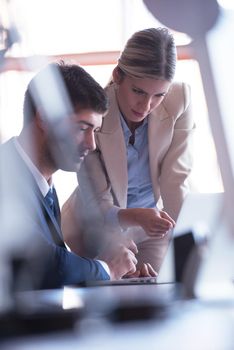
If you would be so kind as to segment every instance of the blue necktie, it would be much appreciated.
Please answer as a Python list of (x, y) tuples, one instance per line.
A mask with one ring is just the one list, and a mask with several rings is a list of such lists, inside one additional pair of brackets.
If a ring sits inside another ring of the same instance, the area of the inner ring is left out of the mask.
[(50, 188), (45, 197), (45, 199), (51, 210), (51, 211), (60, 226), (60, 212), (57, 195), (55, 190), (54, 188)]
[(47, 202), (47, 203), (49, 206), (53, 214), (55, 214), (54, 196), (53, 193), (52, 189), (50, 188), (45, 197), (45, 199)]
[[(52, 214), (55, 218), (60, 228), (61, 224), (61, 220), (59, 204), (58, 199), (56, 192), (54, 188), (50, 188), (48, 192), (45, 197), (45, 201), (46, 201), (50, 209)], [(53, 239), (56, 244), (62, 247), (65, 247), (64, 243), (62, 239), (59, 235), (51, 221), (51, 218), (50, 220), (47, 213), (47, 215), (45, 214), (48, 221), (47, 221), (50, 228), (50, 231)]]

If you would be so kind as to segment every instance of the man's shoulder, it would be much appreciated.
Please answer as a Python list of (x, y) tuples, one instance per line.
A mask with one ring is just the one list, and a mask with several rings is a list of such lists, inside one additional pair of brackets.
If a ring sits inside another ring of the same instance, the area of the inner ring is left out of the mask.
[(12, 150), (14, 147), (14, 139), (13, 137), (11, 138), (10, 139), (5, 141), (2, 144), (1, 142), (0, 149), (1, 153), (4, 152)]
[(15, 150), (13, 139), (11, 139), (5, 142), (0, 145), (0, 160), (1, 172), (3, 175), (3, 172), (12, 170), (13, 172), (13, 166), (15, 169), (16, 161), (16, 156), (17, 158), (16, 152), (16, 148)]
[(1, 171), (5, 171), (3, 170), (15, 172), (22, 164), (22, 162), (18, 153), (15, 146), (14, 139), (15, 138), (12, 138), (7, 141), (1, 144), (0, 147), (0, 157)]

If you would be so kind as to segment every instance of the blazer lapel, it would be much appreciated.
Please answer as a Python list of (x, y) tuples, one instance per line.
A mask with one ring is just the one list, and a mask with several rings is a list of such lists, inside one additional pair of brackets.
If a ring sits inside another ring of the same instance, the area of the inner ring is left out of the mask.
[(58, 222), (52, 213), (46, 201), (43, 197), (39, 189), (37, 189), (36, 194), (39, 200), (40, 205), (42, 209), (42, 215), (44, 215), (47, 223), (49, 227), (53, 240), (57, 245), (61, 246), (65, 246), (63, 240), (62, 232)]
[(11, 173), (19, 175), (12, 179), (11, 185), (13, 189), (13, 193), (18, 199), (22, 201), (22, 205), (26, 207), (26, 211), (30, 218), (35, 221), (36, 225), (40, 225), (43, 234), (45, 234), (47, 238), (60, 245), (64, 245), (62, 237), (62, 233), (58, 223), (57, 223), (45, 201), (39, 188), (32, 174), (27, 166), (19, 154), (15, 146), (13, 138), (3, 146), (10, 164), (11, 164)]
[(127, 162), (127, 152), (126, 148), (119, 115), (119, 109), (116, 100), (114, 87), (112, 85), (108, 90), (108, 96), (111, 102), (110, 105), (110, 109), (108, 113), (104, 119), (102, 130), (97, 136), (98, 142), (102, 151), (103, 160), (109, 177), (112, 185), (112, 189), (119, 205), (125, 207), (127, 202), (127, 189), (128, 185)]
[(150, 165), (150, 170), (153, 188), (156, 200), (158, 200), (159, 194), (159, 184), (157, 180), (160, 176), (159, 172), (160, 166), (159, 166), (164, 156), (164, 150), (168, 148), (164, 144), (170, 143), (173, 135), (168, 132), (172, 130), (171, 125), (172, 120), (163, 105), (164, 104), (160, 104), (158, 108), (157, 107), (149, 117), (148, 132), (149, 161)]

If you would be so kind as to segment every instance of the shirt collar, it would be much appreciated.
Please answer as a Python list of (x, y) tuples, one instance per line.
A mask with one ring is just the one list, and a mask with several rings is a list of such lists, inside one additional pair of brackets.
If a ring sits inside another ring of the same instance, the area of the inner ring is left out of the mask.
[(33, 163), (20, 144), (16, 136), (13, 138), (15, 146), (18, 152), (26, 164), (33, 176), (43, 196), (44, 197), (45, 197), (50, 188), (49, 184), (48, 183), (44, 177)]
[[(121, 124), (123, 131), (126, 145), (127, 144), (128, 144), (129, 137), (131, 136), (131, 132), (121, 112), (120, 111), (120, 116)], [(148, 123), (148, 115), (144, 120), (142, 124), (143, 125), (141, 125), (136, 129), (139, 134), (145, 127)]]

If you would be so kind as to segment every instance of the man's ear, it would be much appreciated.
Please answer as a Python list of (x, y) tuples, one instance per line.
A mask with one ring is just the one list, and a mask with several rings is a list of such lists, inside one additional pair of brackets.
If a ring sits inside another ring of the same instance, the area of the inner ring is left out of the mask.
[(113, 71), (112, 76), (113, 76), (113, 80), (116, 84), (120, 84), (121, 83), (123, 79), (123, 75), (118, 66), (116, 66)]

